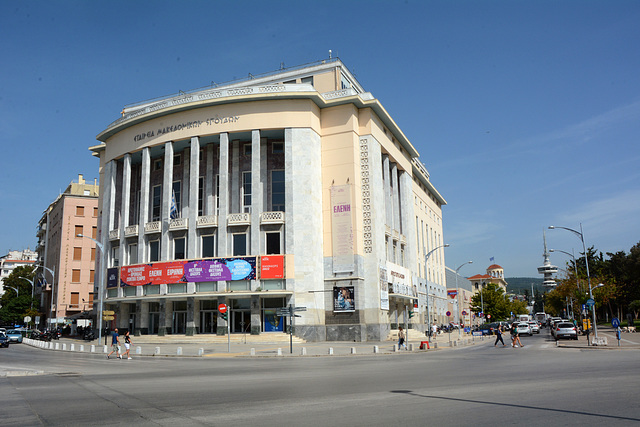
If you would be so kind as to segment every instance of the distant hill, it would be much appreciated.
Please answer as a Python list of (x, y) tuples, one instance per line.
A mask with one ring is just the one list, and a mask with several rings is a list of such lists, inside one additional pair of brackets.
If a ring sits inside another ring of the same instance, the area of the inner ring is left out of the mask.
[(505, 278), (508, 284), (507, 289), (508, 293), (522, 294), (524, 289), (528, 290), (529, 295), (531, 293), (531, 289), (532, 283), (534, 288), (537, 292), (544, 293), (545, 290), (542, 285), (543, 278), (539, 277), (535, 278), (525, 277), (512, 277), (510, 278)]

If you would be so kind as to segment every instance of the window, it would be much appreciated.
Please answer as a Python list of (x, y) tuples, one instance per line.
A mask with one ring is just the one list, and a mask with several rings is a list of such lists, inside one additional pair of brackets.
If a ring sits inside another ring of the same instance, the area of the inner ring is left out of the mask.
[(204, 214), (204, 177), (199, 177), (198, 184), (198, 216), (203, 216)]
[(73, 260), (76, 261), (80, 261), (82, 258), (82, 248), (80, 247), (74, 247), (73, 252)]
[(70, 308), (79, 308), (79, 293), (77, 292), (73, 292), (71, 293), (70, 302)]
[(72, 283), (78, 283), (80, 282), (81, 270), (79, 269), (73, 269), (72, 272)]
[(201, 256), (204, 258), (210, 258), (215, 256), (215, 235), (205, 235), (201, 237)]
[(91, 256), (90, 260), (93, 261), (97, 260), (96, 259), (96, 248), (94, 247), (95, 248), (91, 248)]
[(98, 207), (94, 207), (93, 210), (93, 217), (96, 217), (97, 219), (98, 215)]
[(149, 262), (152, 262), (159, 261), (160, 257), (160, 241), (158, 240), (154, 240), (149, 242)]
[(186, 244), (186, 240), (183, 236), (179, 238), (175, 238), (174, 241), (174, 259), (177, 260), (181, 259), (185, 259), (186, 255), (185, 248)]
[(92, 305), (93, 305), (94, 299), (95, 298), (94, 293), (89, 293), (89, 304)]
[(84, 216), (84, 206), (76, 206), (76, 216)]
[(174, 154), (173, 159), (173, 164), (174, 166), (178, 166), (181, 165), (181, 154)]
[(247, 233), (237, 233), (232, 235), (233, 237), (233, 256), (243, 256), (247, 255)]
[(301, 78), (301, 83), (304, 84), (309, 84), (313, 85), (313, 76), (308, 76), (310, 77)]
[(243, 152), (244, 156), (251, 156), (252, 152), (252, 144), (250, 143), (243, 145)]
[(280, 241), (280, 232), (266, 232), (266, 254), (281, 254)]
[(127, 286), (123, 288), (123, 295), (126, 297), (132, 296), (136, 296), (136, 293), (137, 287), (131, 286)]
[(95, 272), (94, 270), (90, 270), (90, 283), (94, 283), (95, 281)]
[(247, 213), (251, 213), (251, 203), (252, 185), (251, 187), (252, 173), (250, 172), (243, 172), (242, 176), (243, 200), (242, 198), (243, 208), (243, 212)]
[(154, 160), (153, 161), (153, 170), (156, 171), (161, 170), (162, 168), (162, 159), (156, 159)]
[(128, 246), (128, 258), (129, 262), (127, 263), (130, 265), (139, 263), (138, 262), (138, 252), (137, 243), (130, 243)]
[(93, 226), (92, 229), (92, 237), (93, 239), (97, 239), (97, 226)]
[(79, 234), (83, 234), (83, 226), (81, 225), (75, 225), (75, 235), (77, 238)]
[(119, 265), (119, 247), (117, 246), (111, 248), (111, 267), (118, 267)]
[[(172, 203), (175, 202), (175, 208), (177, 213), (173, 214), (172, 215), (173, 218), (180, 218), (181, 216), (181, 181), (175, 181), (174, 183), (173, 181), (172, 192)], [(172, 209), (173, 211), (173, 206)]]
[(280, 154), (284, 153), (284, 143), (282, 142), (276, 142), (272, 143), (272, 153), (275, 154)]
[(152, 198), (151, 221), (160, 221), (161, 212), (162, 190), (162, 185), (157, 185), (152, 188)]
[(271, 176), (271, 199), (272, 211), (285, 211), (285, 175), (284, 170), (273, 170)]

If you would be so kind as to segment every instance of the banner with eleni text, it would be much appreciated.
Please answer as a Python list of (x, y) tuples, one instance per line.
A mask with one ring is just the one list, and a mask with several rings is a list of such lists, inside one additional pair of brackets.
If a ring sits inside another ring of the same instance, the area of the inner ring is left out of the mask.
[(122, 286), (138, 286), (150, 284), (162, 284), (196, 282), (245, 280), (256, 280), (256, 257), (241, 257), (239, 258), (225, 258), (201, 260), (162, 262), (121, 267), (120, 280)]

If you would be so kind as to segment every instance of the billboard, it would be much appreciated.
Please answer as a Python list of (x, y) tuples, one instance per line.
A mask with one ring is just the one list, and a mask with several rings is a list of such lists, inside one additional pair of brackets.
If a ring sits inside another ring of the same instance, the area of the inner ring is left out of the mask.
[(270, 255), (266, 256), (262, 256), (260, 264), (260, 279), (280, 279), (284, 278), (284, 255)]
[(333, 287), (334, 301), (334, 312), (352, 312), (356, 310), (355, 303), (355, 299), (354, 286), (347, 286), (343, 287)]

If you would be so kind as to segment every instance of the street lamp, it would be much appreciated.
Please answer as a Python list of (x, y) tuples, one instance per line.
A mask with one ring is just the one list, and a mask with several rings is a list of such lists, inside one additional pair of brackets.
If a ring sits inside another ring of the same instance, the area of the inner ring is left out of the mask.
[(33, 279), (29, 279), (29, 278), (22, 276), (17, 277), (25, 280), (30, 281), (31, 285), (31, 302), (30, 307), (32, 311), (33, 309), (33, 305), (34, 291), (36, 276), (35, 273)]
[(576, 280), (576, 283), (579, 290), (580, 288), (580, 286), (578, 280), (577, 267), (577, 263), (574, 254), (561, 250), (554, 249), (550, 249), (549, 252), (560, 252), (565, 254), (571, 256), (574, 262), (574, 268)]
[[(428, 327), (428, 331), (429, 343), (431, 340), (431, 323), (429, 307), (429, 287), (427, 282), (427, 303), (426, 307), (427, 309)], [(425, 280), (426, 278), (427, 263), (431, 254), (433, 253), (437, 250), (441, 248), (447, 247), (451, 246), (448, 244), (445, 244), (438, 246), (426, 253), (425, 258)]]
[[(52, 275), (52, 286), (51, 293), (50, 310), (50, 314), (49, 325), (51, 329), (52, 327), (51, 323), (53, 319), (54, 311), (53, 309), (54, 305), (54, 301), (55, 279), (55, 270), (50, 269), (47, 267), (43, 265), (36, 265), (34, 271), (34, 272), (39, 268), (41, 267)], [(56, 301), (56, 310), (55, 314), (56, 318), (56, 325), (57, 323), (57, 298)]]
[(459, 337), (461, 334), (461, 327), (460, 306), (459, 299), (458, 276), (458, 271), (464, 266), (468, 264), (472, 264), (474, 262), (470, 260), (462, 264), (458, 267), (455, 269), (456, 287), (456, 301), (458, 316), (458, 321)]
[[(584, 255), (589, 289), (589, 295), (590, 299), (593, 299), (592, 292), (588, 263), (588, 259), (582, 226), (580, 222), (580, 231), (575, 230), (570, 228), (557, 226), (549, 226), (548, 229), (557, 229), (555, 228), (563, 229), (569, 231), (573, 233), (580, 238), (583, 246)], [(593, 315), (593, 319), (594, 335), (596, 342), (598, 337), (597, 333), (596, 316), (595, 303), (592, 309)]]
[(99, 290), (98, 313), (97, 321), (96, 321), (98, 328), (98, 342), (101, 342), (102, 336), (103, 299), (105, 276), (105, 266), (106, 258), (103, 244), (91, 237), (81, 234), (77, 234), (77, 237), (87, 238), (93, 241), (98, 247), (101, 253), (101, 264), (100, 273)]
[(16, 291), (16, 298), (20, 297), (19, 296), (19, 292), (17, 288), (11, 286), (4, 284), (6, 285), (2, 285), (6, 288), (10, 288)]

